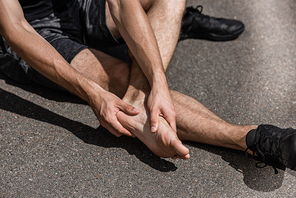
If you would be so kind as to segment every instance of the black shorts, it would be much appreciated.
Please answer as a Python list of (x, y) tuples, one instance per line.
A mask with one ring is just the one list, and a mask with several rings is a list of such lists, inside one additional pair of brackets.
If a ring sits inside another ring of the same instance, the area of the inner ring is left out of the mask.
[[(59, 10), (44, 18), (32, 21), (29, 22), (35, 30), (51, 44), (65, 59), (69, 64), (77, 54), (82, 50), (89, 47), (94, 48), (99, 50), (104, 48), (118, 45), (119, 43), (112, 35), (106, 25), (106, 17), (105, 12), (106, 0), (72, 0)], [(0, 70), (6, 75), (17, 82), (29, 84), (30, 83), (37, 83), (50, 88), (64, 90), (63, 88), (49, 80), (40, 74), (31, 67), (10, 48), (4, 39), (0, 35)]]

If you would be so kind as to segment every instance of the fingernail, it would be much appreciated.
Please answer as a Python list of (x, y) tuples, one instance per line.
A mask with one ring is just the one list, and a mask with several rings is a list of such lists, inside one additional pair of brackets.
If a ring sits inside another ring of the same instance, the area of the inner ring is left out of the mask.
[(154, 126), (152, 126), (151, 129), (152, 132), (155, 132), (156, 131), (156, 127)]

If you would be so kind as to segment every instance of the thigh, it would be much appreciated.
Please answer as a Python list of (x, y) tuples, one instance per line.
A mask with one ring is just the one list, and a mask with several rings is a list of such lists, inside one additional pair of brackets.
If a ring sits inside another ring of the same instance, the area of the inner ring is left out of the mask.
[(111, 92), (121, 98), (123, 97), (127, 89), (129, 81), (130, 71), (130, 65), (120, 60), (100, 51), (91, 48), (89, 49), (87, 48), (78, 53), (71, 62), (71, 66), (81, 73), (86, 77), (92, 80), (106, 90)]

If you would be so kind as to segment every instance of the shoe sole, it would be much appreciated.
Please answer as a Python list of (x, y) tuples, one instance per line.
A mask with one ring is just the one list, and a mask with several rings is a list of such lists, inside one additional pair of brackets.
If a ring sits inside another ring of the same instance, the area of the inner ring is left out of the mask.
[(219, 35), (212, 33), (194, 34), (195, 33), (183, 34), (181, 35), (180, 40), (183, 40), (191, 38), (196, 39), (200, 39), (214, 41), (228, 41), (233, 40), (239, 37), (239, 36), (244, 30), (244, 28), (243, 28), (239, 30), (238, 31), (231, 35)]

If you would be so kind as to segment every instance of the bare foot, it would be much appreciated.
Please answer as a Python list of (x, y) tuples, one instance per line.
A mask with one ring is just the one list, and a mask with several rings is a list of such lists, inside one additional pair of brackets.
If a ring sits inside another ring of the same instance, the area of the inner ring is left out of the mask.
[(148, 121), (149, 114), (143, 104), (145, 99), (137, 99), (132, 102), (124, 100), (126, 102), (133, 105), (136, 108), (140, 110), (139, 114), (135, 116), (131, 116), (127, 115), (121, 111), (117, 112), (117, 117), (120, 123), (127, 129), (131, 132), (138, 138), (155, 154), (161, 157), (167, 158), (171, 158), (176, 159), (176, 158), (183, 159), (189, 159), (189, 150), (182, 143), (177, 136), (176, 132), (174, 132), (167, 122), (163, 117), (159, 117), (159, 127), (156, 133), (151, 133), (149, 119)]

